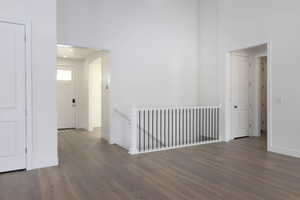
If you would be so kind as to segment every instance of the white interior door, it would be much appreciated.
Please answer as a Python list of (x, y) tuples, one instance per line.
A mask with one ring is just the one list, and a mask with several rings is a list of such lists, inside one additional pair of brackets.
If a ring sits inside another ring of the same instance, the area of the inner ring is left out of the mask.
[(25, 148), (26, 144), (25, 139), (26, 132), (25, 127), (25, 110), (26, 106), (25, 101), (25, 71), (25, 42), (24, 38), (25, 34), (24, 25), (19, 25), (0, 22), (0, 97), (0, 172), (17, 170), (26, 168), (25, 153)]
[(233, 137), (235, 138), (249, 136), (249, 68), (250, 64), (249, 61), (249, 57), (245, 56), (232, 54), (232, 106), (233, 104), (232, 117)]
[(75, 112), (76, 104), (74, 82), (74, 73), (72, 69), (73, 68), (62, 67), (58, 67), (57, 74), (57, 106), (58, 120), (57, 125), (58, 123), (58, 129), (63, 129), (74, 128), (76, 127), (75, 122)]

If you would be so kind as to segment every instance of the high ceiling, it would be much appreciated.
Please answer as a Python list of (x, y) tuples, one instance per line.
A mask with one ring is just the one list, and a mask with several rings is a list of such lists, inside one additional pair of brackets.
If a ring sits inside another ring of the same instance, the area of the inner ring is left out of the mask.
[(84, 59), (90, 55), (98, 51), (95, 50), (86, 48), (84, 48), (74, 47), (62, 45), (57, 45), (57, 57), (61, 58), (76, 59)]

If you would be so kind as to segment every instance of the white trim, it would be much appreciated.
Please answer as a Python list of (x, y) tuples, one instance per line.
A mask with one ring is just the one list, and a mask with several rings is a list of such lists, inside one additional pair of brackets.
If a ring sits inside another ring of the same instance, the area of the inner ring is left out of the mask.
[(28, 26), (29, 24), (31, 27), (31, 21), (30, 19), (20, 18), (3, 17), (1, 15), (0, 20), (0, 22), (5, 23), (20, 25)]
[(99, 49), (95, 47), (91, 47), (76, 45), (67, 44), (63, 44), (57, 43), (56, 46), (59, 47), (63, 47), (78, 48), (89, 49), (99, 52), (104, 53), (111, 52), (108, 50), (104, 50), (106, 49), (100, 50)]
[(135, 107), (136, 110), (143, 111), (161, 110), (174, 109), (193, 109), (191, 108), (195, 109), (216, 108), (221, 108), (222, 106), (223, 105), (209, 106), (194, 106), (190, 105), (192, 106), (169, 106), (153, 107)]
[(157, 152), (170, 150), (184, 148), (197, 146), (209, 144), (218, 143), (225, 142), (222, 140), (213, 140), (215, 141), (204, 142), (192, 144), (176, 146), (172, 147), (158, 149), (154, 150), (138, 152), (136, 151), (129, 151), (129, 154), (132, 155), (137, 155), (141, 154)]
[(272, 75), (271, 77), (272, 71), (272, 58), (272, 49), (271, 42), (268, 42), (267, 45), (267, 84), (267, 105), (268, 103), (267, 108), (268, 111), (267, 116), (267, 129), (268, 133), (267, 138), (267, 147), (268, 151), (273, 151), (272, 148), (272, 140), (273, 136), (272, 125)]
[(271, 61), (271, 42), (269, 41), (267, 42), (262, 42), (257, 44), (244, 46), (235, 48), (231, 50), (227, 51), (226, 56), (227, 59), (225, 69), (225, 98), (224, 102), (225, 106), (225, 141), (228, 142), (233, 139), (232, 130), (232, 93), (231, 82), (232, 78), (231, 73), (232, 69), (231, 64), (231, 53), (234, 51), (259, 46), (263, 44), (267, 44), (267, 55), (268, 59), (267, 68), (267, 78), (268, 83), (267, 87), (268, 93), (267, 97), (268, 105), (268, 115), (267, 113), (268, 121), (268, 138), (267, 136), (268, 142), (268, 151), (271, 151), (272, 143), (272, 103), (271, 99), (272, 93), (271, 67), (272, 66)]
[(250, 56), (249, 55), (236, 52), (234, 52), (230, 54), (233, 55), (243, 57), (249, 58)]
[(25, 46), (25, 76), (26, 86), (26, 117), (25, 115), (26, 121), (26, 146), (27, 150), (26, 159), (26, 170), (30, 170), (34, 168), (33, 159), (33, 115), (32, 98), (33, 100), (32, 93), (32, 67), (31, 46), (31, 20), (29, 19), (11, 18), (5, 18), (1, 17), (0, 22), (7, 23), (11, 24), (24, 25), (25, 29), (25, 33), (24, 37), (26, 37)]
[(31, 35), (32, 37), (31, 30), (31, 22), (29, 19), (25, 25), (26, 43), (25, 42), (26, 48), (26, 110), (27, 114), (26, 119), (26, 128), (27, 126), (26, 134), (27, 140), (26, 142), (27, 146), (26, 165), (26, 169), (29, 170), (33, 168), (33, 116), (33, 107), (32, 102), (33, 98), (32, 87), (32, 67), (31, 42)]

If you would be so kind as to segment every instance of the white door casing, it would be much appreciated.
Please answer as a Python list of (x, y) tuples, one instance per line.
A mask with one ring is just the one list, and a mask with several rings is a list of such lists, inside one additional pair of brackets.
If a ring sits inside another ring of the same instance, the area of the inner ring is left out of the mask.
[[(76, 103), (75, 92), (74, 79), (75, 75), (74, 74), (74, 70), (70, 67), (58, 67), (58, 74), (59, 72), (57, 79), (57, 113), (58, 113), (57, 124), (58, 129), (62, 129), (75, 128), (76, 126), (76, 113), (75, 115)], [(75, 100), (75, 102), (72, 101)]]
[(241, 55), (235, 54), (231, 54), (232, 78), (232, 124), (233, 138), (237, 138), (242, 137), (249, 136), (249, 65), (250, 65), (248, 56)]
[(0, 71), (1, 69), (0, 78), (0, 153), (0, 172), (24, 169), (26, 168), (26, 156), (25, 152), (26, 144), (26, 77), (25, 42), (25, 26), (23, 25), (0, 22)]

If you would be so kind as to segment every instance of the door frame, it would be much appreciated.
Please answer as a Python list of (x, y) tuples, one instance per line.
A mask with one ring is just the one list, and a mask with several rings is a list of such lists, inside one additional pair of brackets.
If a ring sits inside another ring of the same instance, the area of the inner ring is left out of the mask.
[(24, 151), (26, 151), (25, 159), (26, 161), (26, 170), (29, 170), (34, 169), (33, 156), (33, 116), (32, 101), (33, 97), (32, 90), (32, 72), (31, 39), (31, 26), (32, 28), (31, 19), (29, 18), (18, 18), (4, 17), (0, 17), (0, 22), (3, 23), (22, 25), (24, 26), (25, 36), (24, 34), (25, 44), (25, 85), (26, 83), (25, 90), (25, 118), (26, 122), (25, 135), (25, 147)]
[(267, 124), (268, 130), (267, 145), (267, 150), (270, 151), (272, 147), (272, 103), (271, 99), (272, 95), (272, 78), (271, 80), (272, 68), (271, 58), (272, 48), (271, 41), (265, 41), (259, 43), (241, 46), (238, 46), (235, 48), (228, 50), (226, 54), (225, 77), (225, 96), (224, 100), (225, 110), (225, 141), (228, 142), (234, 139), (233, 137), (234, 137), (232, 133), (232, 105), (233, 107), (232, 100), (232, 89), (231, 85), (232, 81), (232, 73), (231, 58), (231, 54), (232, 52), (237, 50), (249, 48), (262, 45), (267, 45), (267, 79), (267, 111), (268, 109), (267, 116)]

